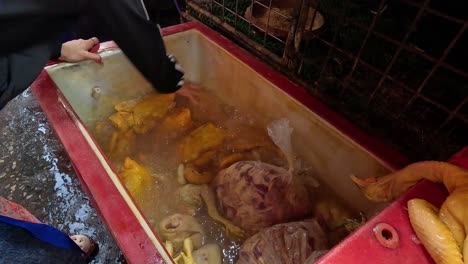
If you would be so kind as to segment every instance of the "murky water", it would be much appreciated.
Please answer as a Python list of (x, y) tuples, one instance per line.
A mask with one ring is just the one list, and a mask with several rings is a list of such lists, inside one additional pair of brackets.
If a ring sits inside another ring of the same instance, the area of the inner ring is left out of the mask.
[[(91, 130), (100, 145), (104, 150), (116, 169), (120, 172), (123, 161), (126, 157), (130, 157), (149, 170), (152, 177), (151, 184), (137, 194), (133, 194), (135, 199), (149, 221), (157, 232), (160, 233), (158, 223), (167, 216), (176, 213), (191, 214), (180, 206), (178, 192), (182, 186), (177, 180), (177, 169), (182, 160), (180, 152), (181, 143), (190, 132), (208, 123), (212, 123), (216, 126), (225, 129), (230, 136), (222, 145), (215, 148), (216, 154), (210, 159), (215, 160), (226, 152), (234, 151), (227, 146), (264, 142), (267, 149), (257, 153), (258, 160), (279, 166), (287, 166), (286, 162), (276, 150), (273, 143), (267, 134), (265, 121), (259, 116), (255, 116), (250, 113), (241, 113), (235, 108), (222, 103), (211, 93), (206, 90), (199, 90), (199, 104), (194, 104), (182, 97), (176, 97), (176, 104), (175, 109), (170, 110), (168, 115), (188, 107), (191, 111), (192, 125), (185, 133), (176, 138), (168, 137), (168, 133), (158, 133), (161, 121), (153, 128), (143, 134), (133, 134), (133, 128), (124, 132), (115, 129), (109, 120), (102, 120), (94, 124), (89, 124)], [(221, 246), (223, 253), (223, 263), (234, 263), (241, 244), (239, 240), (226, 235), (222, 225), (210, 218), (207, 213), (206, 206), (195, 209), (195, 216), (202, 226), (207, 237), (207, 243), (215, 243)], [(127, 147), (123, 151), (117, 152), (115, 150), (120, 148), (110, 147), (114, 133), (122, 136), (122, 133), (134, 136), (126, 136), (116, 144)], [(208, 171), (215, 175), (220, 169), (216, 167), (203, 166), (197, 169)], [(326, 194), (328, 190), (322, 189), (316, 193)], [(197, 160), (188, 163), (196, 164)], [(308, 164), (303, 164), (305, 168)]]
[[(159, 224), (165, 217), (177, 213), (190, 214), (181, 208), (180, 200), (177, 194), (181, 186), (177, 181), (177, 169), (181, 161), (176, 151), (183, 137), (173, 138), (159, 132), (157, 128), (143, 134), (138, 134), (135, 139), (125, 140), (119, 144), (128, 144), (133, 146), (130, 150), (121, 155), (109, 151), (110, 135), (116, 131), (107, 119), (103, 122), (97, 122), (101, 128), (96, 130), (96, 124), (90, 124), (92, 132), (100, 145), (106, 152), (114, 166), (119, 170), (125, 157), (130, 157), (148, 169), (153, 177), (152, 185), (147, 187), (143, 192), (143, 198), (137, 200), (140, 207), (157, 232), (159, 231)], [(216, 126), (221, 126), (231, 133), (240, 133), (240, 128), (247, 129), (252, 133), (246, 135), (245, 139), (262, 138), (269, 140), (264, 128), (255, 127), (253, 117), (241, 114), (233, 108), (219, 103), (218, 99), (205, 90), (200, 90), (199, 96), (200, 102), (195, 106), (182, 97), (176, 97), (176, 107), (169, 114), (185, 108), (190, 108), (192, 123), (185, 136), (196, 128), (211, 122)], [(240, 246), (238, 239), (227, 236), (223, 230), (223, 226), (209, 217), (205, 206), (195, 210), (197, 219), (201, 225), (206, 235), (206, 243), (215, 243), (221, 246), (224, 258), (223, 263), (234, 263)]]
[(31, 92), (27, 90), (9, 103), (0, 113), (0, 134), (2, 138), (0, 145), (0, 195), (22, 205), (42, 221), (55, 227), (69, 234), (84, 234), (90, 236), (98, 243), (100, 250), (92, 263), (126, 263), (120, 250), (91, 205), (88, 198), (81, 188), (79, 181), (65, 152), (63, 147), (50, 126), (45, 115)]

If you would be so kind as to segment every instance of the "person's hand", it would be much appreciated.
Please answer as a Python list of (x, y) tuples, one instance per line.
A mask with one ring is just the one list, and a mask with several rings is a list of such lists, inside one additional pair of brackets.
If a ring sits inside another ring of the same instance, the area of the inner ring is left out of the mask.
[(198, 104), (199, 100), (199, 93), (200, 85), (186, 81), (185, 81), (184, 85), (175, 93), (178, 95), (183, 96), (190, 100), (190, 102), (194, 104)]
[(99, 40), (95, 37), (86, 40), (82, 39), (73, 40), (66, 42), (62, 44), (60, 60), (67, 62), (79, 62), (87, 60), (92, 60), (101, 63), (102, 59), (100, 55), (96, 53), (88, 52), (92, 47), (99, 44)]

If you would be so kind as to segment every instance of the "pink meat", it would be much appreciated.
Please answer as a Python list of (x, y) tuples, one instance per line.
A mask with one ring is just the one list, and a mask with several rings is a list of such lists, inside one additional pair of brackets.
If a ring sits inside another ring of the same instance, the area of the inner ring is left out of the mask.
[(244, 242), (240, 250), (236, 264), (297, 264), (312, 263), (312, 258), (319, 253), (324, 253), (328, 245), (325, 234), (320, 225), (313, 219), (297, 222), (293, 222), (284, 224), (280, 224), (264, 229), (248, 239)]
[(312, 204), (306, 189), (303, 184), (295, 179), (288, 171), (283, 168), (260, 162), (254, 161), (242, 161), (232, 165), (218, 174), (214, 181), (214, 189), (225, 217), (244, 229), (247, 233), (251, 235), (263, 228), (297, 219), (302, 219), (310, 213), (312, 208)]

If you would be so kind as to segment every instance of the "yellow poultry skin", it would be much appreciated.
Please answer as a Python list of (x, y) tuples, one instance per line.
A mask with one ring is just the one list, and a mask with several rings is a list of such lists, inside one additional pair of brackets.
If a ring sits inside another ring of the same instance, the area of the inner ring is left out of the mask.
[(352, 176), (352, 180), (361, 188), (368, 199), (375, 201), (390, 201), (397, 198), (404, 192), (419, 181), (425, 179), (430, 181), (444, 184), (448, 191), (449, 195), (442, 205), (440, 210), (425, 200), (419, 199), (413, 199), (408, 201), (408, 211), (411, 224), (419, 239), (437, 264), (468, 264), (468, 241), (467, 237), (468, 229), (468, 171), (457, 166), (445, 162), (429, 161), (425, 161), (412, 164), (402, 169), (385, 176), (378, 178), (373, 177), (365, 179), (362, 179)]
[(183, 108), (181, 109), (177, 109), (172, 113), (166, 116), (160, 125), (155, 136), (158, 138), (165, 136), (169, 138), (177, 138), (187, 132), (191, 127), (192, 123), (191, 112), (189, 108)]
[(109, 157), (113, 160), (119, 160), (127, 155), (128, 155), (134, 151), (135, 147), (136, 134), (131, 130), (129, 130), (125, 132), (114, 132), (112, 135), (110, 144), (109, 149)]
[(133, 129), (135, 133), (144, 134), (153, 128), (156, 124), (156, 122), (164, 117), (174, 103), (175, 94), (149, 94), (139, 102), (125, 101), (115, 105), (116, 112), (108, 118), (118, 131), (126, 131), (130, 129)]
[[(115, 109), (117, 112), (111, 115), (108, 119), (115, 129), (112, 135), (109, 147), (109, 155), (111, 159), (119, 159), (131, 154), (136, 138), (136, 134), (143, 134), (153, 129), (162, 118), (164, 118), (174, 103), (175, 94), (158, 94), (152, 93), (143, 98), (142, 100), (138, 101), (133, 100), (121, 102), (115, 105)], [(186, 120), (187, 112), (181, 112), (186, 115), (179, 117), (171, 123), (190, 122), (190, 111), (188, 114), (189, 121)], [(185, 123), (181, 123), (183, 126)]]
[(128, 190), (137, 202), (141, 202), (142, 195), (146, 187), (148, 187), (154, 180), (147, 169), (139, 164), (135, 161), (128, 157), (125, 160), (120, 172), (119, 175), (124, 183)]
[(204, 152), (215, 148), (219, 146), (223, 143), (227, 136), (227, 132), (223, 129), (218, 127), (211, 123), (206, 124), (201, 126), (192, 131), (191, 133), (182, 139), (178, 146), (179, 152), (183, 161), (188, 162), (192, 161), (196, 159)]
[(139, 134), (143, 134), (147, 132), (156, 126), (157, 122), (164, 117), (170, 108), (173, 104), (175, 97), (175, 93), (171, 94), (151, 94), (147, 96), (141, 101), (137, 103), (133, 109), (134, 126), (133, 127), (134, 131)]

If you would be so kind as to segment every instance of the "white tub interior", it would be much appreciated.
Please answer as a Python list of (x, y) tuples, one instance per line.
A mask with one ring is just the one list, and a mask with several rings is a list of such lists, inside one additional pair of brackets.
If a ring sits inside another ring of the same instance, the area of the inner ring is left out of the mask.
[[(317, 176), (325, 184), (332, 187), (335, 191), (351, 208), (371, 214), (381, 209), (385, 205), (373, 203), (366, 200), (349, 178), (350, 173), (365, 176), (384, 174), (390, 170), (385, 164), (327, 122), (291, 97), (257, 73), (251, 68), (196, 30), (192, 29), (165, 37), (168, 50), (178, 58), (187, 73), (186, 78), (200, 84), (216, 93), (224, 102), (234, 105), (243, 111), (254, 111), (262, 113), (265, 122), (284, 117), (289, 119), (294, 129), (293, 142), (298, 156), (312, 166)], [(112, 113), (114, 104), (147, 92), (153, 89), (127, 59), (119, 49), (102, 52), (104, 60), (103, 65), (92, 62), (73, 64), (64, 63), (47, 68), (51, 77), (84, 123), (89, 126), (95, 120), (100, 120)], [(101, 94), (96, 98), (92, 96), (94, 87), (99, 87)]]

